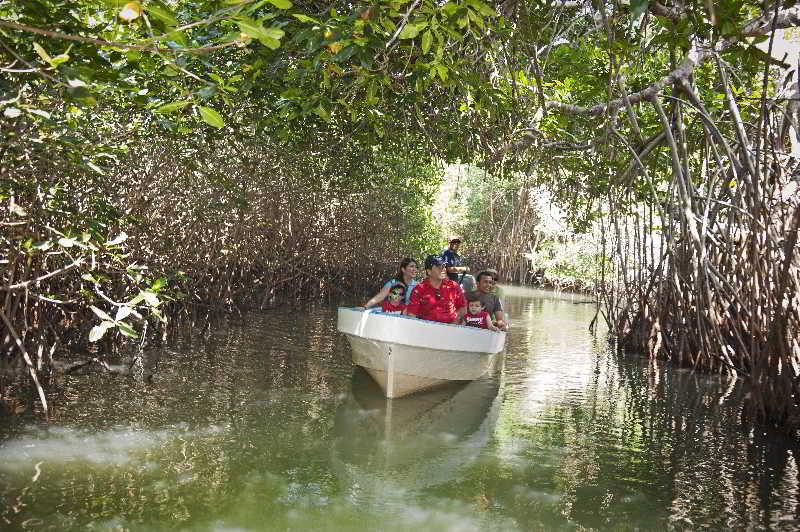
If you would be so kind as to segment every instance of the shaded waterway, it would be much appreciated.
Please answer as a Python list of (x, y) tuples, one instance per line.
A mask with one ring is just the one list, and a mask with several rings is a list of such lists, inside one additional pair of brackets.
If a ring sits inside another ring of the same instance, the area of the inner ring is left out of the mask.
[(351, 366), (349, 345), (335, 329), (335, 307), (248, 315), (239, 323), (186, 335), (159, 353), (149, 353), (145, 370), (126, 377), (99, 373), (64, 376), (50, 393), (57, 410), (49, 427), (25, 417), (0, 419), (0, 529), (193, 530), (455, 530), (764, 528), (797, 529), (800, 509), (798, 447), (780, 436), (739, 429), (741, 387), (630, 356), (620, 356), (586, 330), (595, 310), (582, 297), (506, 287), (506, 305), (514, 319), (505, 354), (493, 373), (478, 381), (388, 402), (364, 373)]

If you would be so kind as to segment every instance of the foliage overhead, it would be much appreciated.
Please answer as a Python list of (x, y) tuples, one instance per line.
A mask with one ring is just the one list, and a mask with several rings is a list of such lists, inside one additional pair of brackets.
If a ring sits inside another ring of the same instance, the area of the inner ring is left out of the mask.
[[(746, 173), (758, 182), (761, 155), (766, 149), (766, 110), (785, 103), (771, 71), (785, 67), (756, 45), (771, 47), (773, 29), (800, 25), (800, 9), (791, 1), (688, 2), (555, 0), (538, 2), (465, 0), (381, 0), (374, 2), (329, 2), (278, 0), (0, 0), (0, 223), (12, 230), (2, 236), (5, 302), (2, 317), (21, 331), (35, 330), (40, 337), (6, 341), (2, 348), (69, 345), (104, 339), (110, 330), (139, 341), (148, 323), (164, 322), (166, 305), (177, 314), (187, 301), (208, 305), (266, 304), (282, 292), (288, 298), (348, 289), (379, 273), (362, 265), (390, 269), (397, 256), (429, 250), (440, 234), (429, 212), (441, 162), (474, 162), (500, 183), (497, 203), (512, 222), (489, 218), (510, 230), (497, 241), (508, 242), (514, 258), (529, 251), (536, 215), (525, 192), (545, 185), (579, 231), (609, 212), (636, 214), (641, 203), (666, 212), (680, 190), (686, 207), (677, 218), (693, 238), (698, 235), (689, 190), (711, 191), (730, 170), (726, 191), (736, 188)], [(93, 322), (92, 333), (67, 331), (76, 313)], [(476, 206), (475, 230), (482, 228), (486, 202)], [(785, 141), (784, 125), (771, 149)], [(797, 126), (796, 107), (785, 114)], [(751, 139), (755, 147), (755, 167), (748, 152)]]

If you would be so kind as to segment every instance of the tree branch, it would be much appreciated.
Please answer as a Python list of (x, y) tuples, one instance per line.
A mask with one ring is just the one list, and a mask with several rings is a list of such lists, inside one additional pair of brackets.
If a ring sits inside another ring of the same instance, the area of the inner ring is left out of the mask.
[(50, 30), (43, 29), (4, 20), (0, 20), (0, 27), (5, 27), (21, 31), (42, 35), (50, 38), (105, 46), (129, 50), (135, 50), (160, 53), (163, 52), (175, 52), (197, 54), (205, 54), (217, 50), (232, 46), (239, 45), (239, 41), (233, 41), (217, 45), (203, 47), (187, 48), (177, 48), (150, 46), (117, 42), (94, 38), (78, 36)]
[(686, 18), (685, 11), (675, 8), (669, 8), (656, 1), (653, 1), (648, 4), (648, 8), (650, 12), (657, 16), (660, 16), (668, 19), (675, 23), (679, 22)]
[(46, 415), (48, 411), (48, 405), (44, 391), (39, 381), (37, 373), (33, 363), (22, 341), (8, 318), (1, 308), (0, 310), (0, 318), (6, 327), (13, 339), (17, 347), (21, 353), (34, 383), (45, 413)]
[[(711, 57), (713, 51), (721, 51), (736, 43), (737, 39), (724, 41), (717, 46), (717, 50), (696, 48), (686, 56), (676, 69), (643, 90), (629, 95), (628, 100), (631, 104), (639, 103), (651, 99), (666, 87), (678, 81), (688, 79), (696, 67)], [(547, 101), (547, 107), (573, 114), (592, 116), (603, 115), (610, 106), (621, 107), (626, 103), (624, 98), (619, 98), (603, 104), (599, 104), (591, 107), (585, 107), (553, 101)], [(794, 7), (779, 12), (774, 29), (781, 29), (800, 25), (800, 7)], [(749, 22), (744, 25), (743, 34), (747, 36), (763, 35), (772, 31), (771, 19), (764, 23), (765, 15)]]
[[(796, 26), (800, 26), (800, 7), (796, 6), (791, 8), (779, 11), (776, 18), (775, 14), (765, 14), (746, 23), (742, 29), (742, 35), (749, 37), (752, 36), (764, 35), (775, 29), (783, 29)], [(775, 23), (773, 27), (773, 18)]]
[(62, 274), (83, 264), (84, 258), (80, 258), (69, 265), (34, 279), (12, 285), (4, 286), (0, 286), (0, 291), (14, 292), (26, 289), (32, 285), (38, 284), (42, 281)]

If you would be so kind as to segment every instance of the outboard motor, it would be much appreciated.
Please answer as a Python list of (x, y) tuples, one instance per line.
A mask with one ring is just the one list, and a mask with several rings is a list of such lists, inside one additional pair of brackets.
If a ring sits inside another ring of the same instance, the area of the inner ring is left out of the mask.
[(476, 290), (477, 286), (475, 278), (473, 275), (464, 273), (460, 279), (460, 283), (465, 293), (471, 292)]

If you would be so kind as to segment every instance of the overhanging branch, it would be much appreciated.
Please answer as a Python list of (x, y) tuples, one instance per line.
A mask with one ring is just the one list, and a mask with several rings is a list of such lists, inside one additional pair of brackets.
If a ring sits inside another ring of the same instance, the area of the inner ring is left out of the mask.
[(240, 45), (239, 41), (232, 41), (216, 45), (202, 47), (184, 48), (176, 48), (131, 44), (68, 34), (56, 31), (48, 30), (17, 23), (5, 20), (0, 20), (0, 27), (4, 27), (16, 30), (45, 36), (50, 38), (90, 44), (127, 50), (133, 50), (160, 53), (167, 52), (174, 52), (197, 54), (205, 54), (217, 50), (233, 46)]
[[(623, 107), (654, 99), (664, 88), (677, 83), (682, 83), (687, 80), (698, 66), (710, 58), (717, 52), (725, 49), (736, 43), (738, 39), (725, 40), (713, 48), (709, 47), (703, 48), (699, 46), (693, 48), (675, 69), (643, 90), (630, 94), (627, 98), (623, 97), (589, 107), (580, 106), (556, 101), (548, 101), (544, 104), (547, 109), (554, 109), (568, 114), (595, 117), (602, 116), (618, 110)], [(779, 12), (773, 28), (772, 21), (765, 15), (747, 22), (743, 27), (743, 35), (748, 36), (764, 35), (775, 29), (782, 29), (796, 26), (800, 26), (800, 7), (793, 7)], [(499, 160), (506, 152), (527, 147), (535, 143), (538, 135), (529, 132), (522, 138), (505, 143), (490, 157), (490, 161)], [(533, 86), (528, 89), (534, 90)]]
[[(702, 49), (698, 47), (686, 57), (682, 61), (677, 68), (662, 78), (643, 90), (629, 95), (629, 100), (631, 104), (651, 99), (667, 86), (679, 81), (688, 79), (696, 67), (711, 56), (712, 49)], [(559, 110), (567, 113), (590, 116), (599, 116), (607, 112), (609, 107), (621, 107), (625, 105), (625, 98), (619, 98), (605, 103), (589, 107), (585, 107), (554, 101), (547, 101), (547, 107)], [(754, 36), (768, 34), (772, 29), (771, 21), (765, 15), (750, 21), (744, 25), (742, 34), (746, 36)], [(800, 26), (800, 7), (793, 7), (779, 12), (774, 29), (784, 29), (789, 27)], [(736, 43), (736, 39), (721, 42), (716, 48), (719, 52)]]

